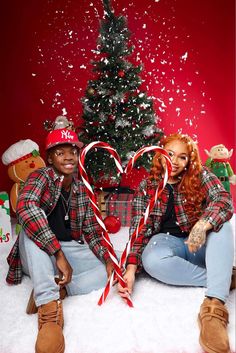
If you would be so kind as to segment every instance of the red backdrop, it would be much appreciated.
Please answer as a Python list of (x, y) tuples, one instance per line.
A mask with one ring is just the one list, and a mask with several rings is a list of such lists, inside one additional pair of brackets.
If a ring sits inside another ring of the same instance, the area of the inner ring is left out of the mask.
[[(167, 133), (178, 131), (189, 134), (198, 141), (203, 163), (207, 158), (204, 149), (223, 142), (229, 149), (235, 148), (235, 110), (234, 106), (235, 86), (235, 17), (234, 0), (200, 0), (196, 1), (182, 0), (157, 0), (133, 1), (127, 4), (127, 0), (113, 0), (113, 7), (116, 13), (125, 15), (128, 20), (128, 26), (132, 34), (131, 41), (136, 47), (130, 60), (136, 63), (143, 63), (142, 77), (144, 81), (143, 86), (153, 98), (156, 112), (160, 119), (159, 126)], [(2, 87), (1, 92), (1, 119), (2, 123), (1, 134), (0, 155), (12, 144), (21, 139), (30, 138), (38, 143), (43, 155), (43, 143), (46, 133), (43, 128), (43, 123), (46, 119), (54, 120), (56, 116), (65, 113), (74, 120), (76, 125), (80, 125), (82, 108), (81, 102), (88, 80), (92, 78), (90, 61), (93, 57), (98, 35), (99, 21), (103, 14), (102, 0), (86, 1), (71, 0), (43, 1), (12, 1), (1, 5), (2, 46), (1, 65)], [(0, 182), (0, 190), (9, 191), (12, 184), (7, 175), (7, 168), (3, 166)], [(236, 172), (236, 149), (230, 163)]]

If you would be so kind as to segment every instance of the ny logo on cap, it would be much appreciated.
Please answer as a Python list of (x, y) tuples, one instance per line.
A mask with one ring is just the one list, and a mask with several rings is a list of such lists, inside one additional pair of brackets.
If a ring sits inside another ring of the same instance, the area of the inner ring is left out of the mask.
[(68, 140), (68, 139), (72, 139), (73, 141), (74, 137), (71, 133), (70, 135), (70, 131), (66, 130), (62, 130), (61, 132), (62, 136), (62, 138), (64, 138)]

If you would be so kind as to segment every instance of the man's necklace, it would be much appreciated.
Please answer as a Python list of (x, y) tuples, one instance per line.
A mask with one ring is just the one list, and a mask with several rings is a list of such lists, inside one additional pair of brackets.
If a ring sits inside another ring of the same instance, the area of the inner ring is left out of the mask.
[(64, 220), (67, 221), (69, 220), (70, 203), (71, 202), (72, 190), (72, 189), (71, 187), (68, 198), (66, 199), (64, 195), (63, 196), (63, 192), (62, 190), (60, 195), (61, 197), (62, 203), (65, 213)]

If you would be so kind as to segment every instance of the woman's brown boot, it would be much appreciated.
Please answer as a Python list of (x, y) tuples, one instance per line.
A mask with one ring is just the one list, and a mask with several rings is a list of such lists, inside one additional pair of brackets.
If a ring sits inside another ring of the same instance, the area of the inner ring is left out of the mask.
[(198, 316), (198, 320), (200, 328), (200, 336), (199, 340), (200, 344), (206, 353), (230, 353), (229, 341), (227, 332), (228, 316), (228, 312), (224, 304), (219, 300), (215, 298), (205, 298), (201, 306), (199, 315)]

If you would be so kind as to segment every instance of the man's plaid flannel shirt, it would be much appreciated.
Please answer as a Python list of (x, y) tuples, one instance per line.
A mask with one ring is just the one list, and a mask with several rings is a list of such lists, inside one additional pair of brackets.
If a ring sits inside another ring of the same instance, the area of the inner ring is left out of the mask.
[[(222, 226), (222, 224), (231, 218), (233, 214), (233, 206), (231, 196), (225, 189), (217, 177), (205, 167), (203, 167), (201, 175), (201, 190), (205, 195), (205, 196), (202, 206), (202, 213), (200, 218), (209, 222), (213, 225), (213, 230), (218, 231)], [(142, 229), (129, 254), (127, 260), (127, 264), (133, 264), (138, 265), (139, 269), (141, 265), (141, 256), (144, 249), (151, 237), (159, 232), (162, 218), (166, 211), (168, 202), (169, 194), (167, 187), (166, 186), (150, 214), (146, 224)], [(141, 183), (139, 188), (134, 195), (132, 206), (132, 223), (130, 229), (130, 236), (132, 235), (145, 211), (151, 197), (154, 195), (157, 185), (157, 181), (144, 180)], [(182, 231), (189, 233), (191, 229), (191, 224), (195, 223), (198, 220), (189, 219), (184, 209), (184, 204), (186, 201), (178, 189), (178, 184), (172, 185), (174, 190), (174, 205), (178, 224)]]
[[(24, 185), (21, 191), (18, 199), (16, 211), (18, 222), (22, 227), (29, 238), (33, 241), (44, 251), (51, 256), (60, 249), (60, 244), (55, 235), (51, 230), (48, 223), (47, 218), (54, 208), (59, 198), (61, 192), (63, 177), (58, 175), (51, 167), (45, 167), (31, 173)], [(88, 244), (90, 248), (99, 259), (104, 262), (109, 258), (108, 252), (103, 243), (101, 229), (96, 220), (87, 195), (85, 191), (85, 187), (82, 182), (74, 178), (73, 183), (73, 190), (71, 202), (70, 216), (71, 222), (71, 235), (76, 240), (85, 240)], [(9, 266), (9, 270), (6, 280), (9, 284), (17, 284), (21, 282), (22, 276), (22, 269), (19, 252), (19, 237), (18, 237), (7, 259)]]

